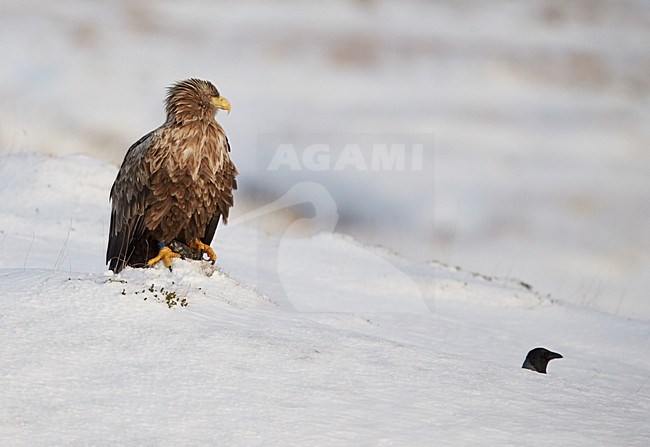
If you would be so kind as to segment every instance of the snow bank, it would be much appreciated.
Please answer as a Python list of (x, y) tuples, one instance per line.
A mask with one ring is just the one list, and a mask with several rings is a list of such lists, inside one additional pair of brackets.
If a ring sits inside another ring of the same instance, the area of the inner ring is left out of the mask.
[[(37, 155), (16, 154), (2, 158), (0, 274), (0, 381), (0, 437), (6, 445), (433, 445), (519, 444), (522, 439), (537, 439), (548, 445), (646, 445), (650, 432), (647, 422), (650, 411), (650, 361), (647, 355), (649, 324), (561, 304), (537, 293), (528, 284), (486, 276), (435, 263), (415, 263), (336, 234), (317, 234), (307, 238), (273, 238), (239, 224), (219, 229), (214, 246), (219, 256), (217, 270), (202, 262), (177, 261), (173, 273), (163, 268), (123, 271), (119, 276), (104, 272), (103, 256), (108, 215), (107, 193), (116, 168), (86, 157), (47, 158)], [(561, 353), (565, 358), (551, 362), (547, 376), (519, 368), (528, 350), (540, 344)]]
[[(396, 172), (327, 171), (318, 180), (336, 201), (340, 217), (336, 229), (372, 245), (386, 246), (416, 260), (439, 260), (497, 276), (522, 277), (562, 300), (636, 318), (650, 319), (650, 269), (649, 104), (650, 97), (649, 2), (634, 0), (512, 2), (493, 0), (489, 7), (473, 0), (419, 1), (333, 0), (326, 3), (247, 0), (242, 2), (125, 0), (108, 2), (2, 0), (0, 10), (0, 92), (0, 145), (4, 150), (86, 154), (119, 163), (130, 144), (163, 121), (163, 89), (176, 80), (196, 76), (212, 80), (233, 104), (233, 113), (222, 121), (233, 147), (233, 157), (241, 173), (237, 212), (246, 201), (252, 207), (283, 195), (294, 183), (315, 177), (312, 171), (269, 173), (264, 163), (276, 149), (267, 137), (290, 143), (298, 135), (352, 143), (365, 134), (385, 139), (388, 132), (418, 138), (434, 136), (434, 144), (425, 146), (424, 171), (402, 175)], [(52, 268), (57, 261), (41, 259), (32, 250), (26, 265)], [(70, 222), (61, 222), (55, 231), (66, 236)], [(77, 237), (71, 229), (70, 244)]]

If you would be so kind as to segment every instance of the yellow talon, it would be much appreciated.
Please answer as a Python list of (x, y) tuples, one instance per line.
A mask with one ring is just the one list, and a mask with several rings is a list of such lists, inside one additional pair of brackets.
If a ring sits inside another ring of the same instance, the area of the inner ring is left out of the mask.
[(160, 249), (160, 250), (157, 256), (151, 259), (147, 262), (147, 266), (151, 267), (156, 264), (162, 260), (166, 266), (171, 270), (172, 263), (172, 259), (181, 257), (181, 255), (172, 251), (169, 247), (165, 246)]
[(196, 238), (191, 241), (189, 245), (191, 249), (197, 250), (208, 255), (209, 259), (214, 263), (217, 258), (216, 254), (212, 247), (202, 242), (197, 238)]

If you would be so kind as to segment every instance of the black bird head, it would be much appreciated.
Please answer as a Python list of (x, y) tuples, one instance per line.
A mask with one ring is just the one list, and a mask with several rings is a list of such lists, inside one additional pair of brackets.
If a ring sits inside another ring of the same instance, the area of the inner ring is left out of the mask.
[(533, 349), (528, 353), (524, 362), (521, 368), (529, 369), (541, 373), (546, 374), (546, 370), (548, 362), (553, 359), (560, 358), (564, 358), (561, 354), (550, 351), (542, 347), (538, 347)]

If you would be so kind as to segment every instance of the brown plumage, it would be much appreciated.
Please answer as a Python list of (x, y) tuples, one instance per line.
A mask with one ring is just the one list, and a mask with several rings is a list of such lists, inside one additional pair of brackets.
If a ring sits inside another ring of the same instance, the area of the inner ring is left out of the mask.
[(233, 200), (237, 171), (229, 156), (230, 146), (224, 131), (214, 118), (218, 108), (230, 110), (230, 105), (210, 82), (197, 79), (189, 79), (177, 83), (169, 88), (166, 103), (167, 118), (164, 124), (141, 138), (129, 148), (111, 190), (112, 211), (106, 260), (111, 270), (118, 272), (126, 266), (142, 267), (159, 252), (159, 243), (170, 244), (173, 240), (189, 245), (196, 238), (208, 245), (212, 242), (220, 217), (226, 223)]

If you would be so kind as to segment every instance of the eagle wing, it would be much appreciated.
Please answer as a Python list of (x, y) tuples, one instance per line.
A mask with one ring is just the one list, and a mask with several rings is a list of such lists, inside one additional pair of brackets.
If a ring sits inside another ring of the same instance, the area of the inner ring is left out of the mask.
[(133, 252), (133, 241), (142, 237), (144, 230), (144, 215), (150, 190), (147, 179), (150, 172), (150, 166), (147, 160), (147, 156), (159, 140), (155, 137), (157, 131), (152, 131), (135, 142), (128, 150), (115, 181), (111, 189), (110, 196), (112, 207), (109, 236), (106, 259), (110, 269), (117, 272), (127, 265), (128, 260)]
[[(238, 173), (233, 163), (229, 159), (220, 171), (214, 173), (216, 180), (217, 191), (216, 192), (216, 210), (205, 231), (202, 242), (209, 245), (214, 237), (220, 218), (223, 219), (224, 224), (226, 224), (229, 216), (229, 209), (234, 205), (233, 192), (237, 187), (236, 176)], [(225, 142), (228, 152), (230, 152), (230, 145), (228, 140), (224, 133)]]

